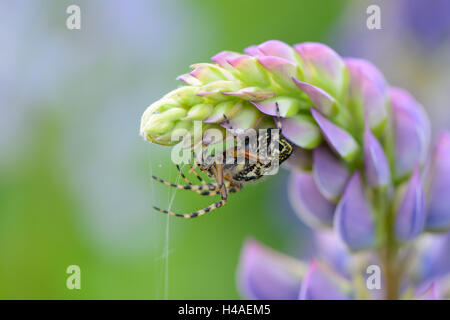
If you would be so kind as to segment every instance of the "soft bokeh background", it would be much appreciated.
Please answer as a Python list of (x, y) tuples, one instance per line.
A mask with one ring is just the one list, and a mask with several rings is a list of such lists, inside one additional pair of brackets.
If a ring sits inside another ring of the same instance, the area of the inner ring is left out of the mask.
[[(138, 136), (139, 118), (147, 106), (178, 85), (176, 76), (186, 72), (190, 64), (209, 60), (212, 55), (224, 49), (241, 51), (247, 46), (271, 39), (279, 39), (291, 44), (306, 41), (321, 41), (338, 48), (340, 53), (373, 58), (389, 78), (394, 76), (395, 84), (418, 90), (421, 98), (431, 97), (422, 87), (402, 78), (403, 63), (388, 68), (389, 53), (381, 57), (376, 49), (368, 50), (377, 41), (384, 42), (394, 25), (388, 23), (380, 30), (368, 31), (365, 24), (367, 4), (363, 1), (241, 0), (208, 1), (202, 0), (100, 1), (0, 1), (0, 299), (120, 299), (239, 299), (235, 281), (235, 273), (243, 240), (251, 236), (277, 249), (295, 256), (307, 256), (311, 248), (308, 238), (309, 230), (296, 218), (287, 200), (285, 171), (232, 196), (226, 207), (207, 216), (189, 221), (165, 216), (151, 210), (152, 204), (189, 212), (206, 205), (209, 200), (182, 190), (176, 192), (151, 181), (151, 173), (172, 181), (178, 180), (176, 170), (169, 160), (169, 148), (150, 145)], [(66, 285), (66, 268), (73, 264), (81, 266), (82, 290), (67, 290)], [(81, 30), (67, 30), (66, 25), (66, 9), (71, 3), (81, 6)], [(425, 62), (437, 58), (427, 56), (427, 50), (406, 50), (398, 57)], [(390, 19), (404, 10), (388, 6), (386, 1), (380, 4), (383, 14), (389, 12)], [(428, 99), (432, 113), (448, 110), (449, 106)], [(433, 81), (443, 73), (438, 64), (422, 82)], [(410, 26), (395, 23), (398, 34), (409, 34)], [(441, 59), (448, 69), (449, 56), (441, 52)], [(411, 40), (406, 46), (416, 46), (420, 41)], [(442, 126), (449, 118), (439, 117)]]

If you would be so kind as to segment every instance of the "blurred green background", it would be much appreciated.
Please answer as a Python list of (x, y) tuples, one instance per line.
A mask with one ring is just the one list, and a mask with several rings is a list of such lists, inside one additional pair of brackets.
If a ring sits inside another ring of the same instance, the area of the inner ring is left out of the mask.
[[(253, 237), (277, 249), (295, 256), (307, 256), (310, 245), (307, 240), (309, 231), (293, 213), (286, 196), (286, 171), (232, 195), (226, 207), (199, 219), (185, 220), (165, 216), (152, 210), (153, 203), (165, 209), (172, 200), (174, 210), (189, 212), (205, 206), (209, 200), (182, 190), (175, 192), (152, 181), (151, 174), (173, 181), (177, 181), (177, 173), (169, 158), (170, 148), (151, 145), (138, 136), (139, 118), (147, 106), (179, 85), (175, 77), (188, 71), (189, 64), (208, 61), (211, 56), (223, 50), (242, 51), (245, 47), (271, 39), (277, 39), (293, 44), (305, 41), (320, 41), (333, 45), (336, 25), (349, 2), (322, 0), (233, 0), (215, 1), (193, 0), (111, 1), (30, 1), (0, 1), (0, 109), (0, 299), (236, 299), (240, 297), (236, 287), (235, 275), (242, 243), (248, 237)], [(74, 264), (81, 267), (81, 290), (67, 290), (66, 285), (66, 267)], [(66, 7), (75, 3), (81, 7), (81, 30), (68, 30)], [(363, 7), (357, 14), (364, 21), (366, 14)]]
[[(247, 46), (271, 39), (280, 39), (292, 44), (304, 41), (323, 41), (339, 14), (344, 1), (229, 0), (225, 1), (176, 0), (142, 1), (1, 1), (0, 6), (0, 38), (3, 42), (0, 57), (1, 84), (0, 191), (0, 299), (108, 299), (113, 298), (136, 299), (239, 299), (235, 283), (235, 272), (243, 239), (253, 236), (274, 247), (293, 254), (301, 252), (305, 229), (292, 212), (287, 201), (284, 172), (233, 196), (226, 207), (206, 217), (190, 221), (167, 217), (151, 210), (152, 203), (165, 208), (173, 196), (173, 208), (187, 212), (206, 205), (208, 200), (184, 191), (175, 192), (152, 182), (151, 173), (175, 181), (177, 173), (169, 161), (169, 148), (149, 145), (138, 134), (140, 116), (147, 106), (178, 85), (176, 76), (186, 72), (190, 64), (209, 60), (212, 55), (224, 49), (241, 51)], [(81, 290), (67, 290), (66, 285), (66, 268), (73, 263), (81, 267)], [(68, 30), (66, 9), (72, 3), (81, 7), (81, 30)]]

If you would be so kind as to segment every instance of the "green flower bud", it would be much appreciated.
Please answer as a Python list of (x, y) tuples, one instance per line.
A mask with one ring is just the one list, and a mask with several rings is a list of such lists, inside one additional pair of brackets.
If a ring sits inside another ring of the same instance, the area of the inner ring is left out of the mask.
[(220, 80), (232, 80), (233, 76), (226, 70), (216, 65), (207, 63), (198, 63), (200, 64), (195, 64), (190, 67), (194, 69), (190, 74), (192, 76), (196, 78), (204, 84)]
[(177, 108), (175, 107), (164, 111), (161, 113), (154, 113), (150, 115), (148, 119), (142, 128), (145, 133), (149, 134), (156, 133), (160, 133), (158, 134), (164, 133), (172, 128), (174, 124), (173, 121), (181, 118), (185, 116), (187, 112), (182, 108)]
[(187, 116), (182, 119), (184, 120), (203, 120), (207, 118), (212, 112), (214, 108), (212, 104), (200, 104), (196, 105), (189, 110)]
[(163, 97), (163, 99), (172, 99), (173, 101), (177, 101), (177, 105), (185, 105), (189, 106), (201, 103), (203, 102), (203, 100), (200, 96), (196, 95), (200, 92), (201, 89), (191, 86), (183, 86), (172, 91)]

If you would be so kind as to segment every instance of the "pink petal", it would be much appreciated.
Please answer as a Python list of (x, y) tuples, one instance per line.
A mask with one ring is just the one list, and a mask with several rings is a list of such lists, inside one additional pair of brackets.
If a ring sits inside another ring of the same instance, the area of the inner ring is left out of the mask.
[(305, 82), (300, 81), (295, 78), (293, 78), (294, 83), (309, 97), (316, 108), (323, 114), (327, 116), (334, 116), (337, 112), (337, 107), (336, 100), (325, 91), (323, 89), (314, 86)]

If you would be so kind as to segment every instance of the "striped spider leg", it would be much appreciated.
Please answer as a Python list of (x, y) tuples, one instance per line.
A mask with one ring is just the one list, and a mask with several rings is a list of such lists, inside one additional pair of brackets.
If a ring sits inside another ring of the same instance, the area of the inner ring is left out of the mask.
[[(174, 216), (189, 218), (201, 216), (225, 205), (228, 199), (228, 194), (240, 191), (242, 187), (242, 182), (261, 178), (261, 169), (267, 167), (260, 161), (263, 160), (257, 151), (265, 144), (270, 142), (270, 128), (266, 133), (257, 137), (264, 139), (258, 142), (256, 150), (250, 150), (249, 146), (239, 147), (234, 142), (232, 147), (226, 146), (225, 150), (221, 149), (217, 154), (210, 154), (210, 149), (211, 145), (203, 141), (201, 141), (191, 148), (193, 155), (193, 162), (190, 166), (189, 173), (194, 175), (200, 183), (200, 185), (194, 184), (186, 177), (181, 168), (177, 165), (179, 173), (186, 183), (185, 185), (171, 183), (154, 176), (151, 177), (161, 183), (174, 188), (194, 191), (198, 194), (205, 196), (221, 195), (221, 200), (214, 203), (205, 208), (189, 214), (183, 214), (154, 207), (158, 211)], [(233, 133), (233, 142), (245, 136), (246, 130), (240, 133), (235, 133), (231, 126), (230, 122), (224, 114), (224, 121), (227, 125), (228, 129)], [(232, 164), (223, 164), (223, 158), (231, 156), (234, 161), (242, 154), (245, 160), (245, 164), (240, 164), (233, 162)], [(264, 156), (264, 160), (270, 160), (279, 157), (280, 150), (276, 148), (273, 150), (269, 150), (268, 154)], [(281, 130), (280, 114), (278, 105), (276, 102), (276, 110), (277, 114), (276, 123), (277, 129)], [(209, 184), (201, 177), (200, 173), (202, 173), (211, 178), (215, 181)], [(255, 170), (253, 169), (257, 169), (257, 176), (250, 176)], [(206, 163), (202, 161), (208, 154)], [(290, 155), (289, 148), (286, 157)], [(288, 148), (290, 143), (285, 142)], [(280, 139), (281, 143), (285, 139)], [(196, 172), (197, 167), (200, 172)], [(256, 129), (257, 124), (253, 125)], [(197, 154), (195, 152), (200, 149)]]
[[(233, 127), (230, 121), (227, 116), (223, 113), (223, 123), (225, 123), (227, 131), (231, 133), (233, 142), (232, 146), (228, 145), (230, 137), (227, 136), (225, 140), (221, 141), (226, 143), (226, 147), (223, 153), (219, 152), (218, 156), (221, 157), (219, 161), (223, 163), (223, 156), (228, 157), (230, 156), (236, 159), (238, 155), (237, 156), (236, 148), (237, 140), (240, 137), (245, 136), (247, 130), (254, 130), (260, 124), (264, 117), (264, 115), (260, 116), (251, 127), (241, 132), (237, 132)], [(203, 140), (201, 140), (192, 147), (191, 151), (194, 155), (194, 164), (189, 171), (189, 173), (194, 173), (196, 168), (200, 166), (207, 169), (208, 165), (212, 163), (216, 162), (215, 155), (210, 155), (211, 149), (211, 142), (205, 144)], [(258, 162), (258, 158), (256, 153), (244, 148), (244, 158), (248, 159), (254, 162)], [(200, 150), (196, 155), (196, 150), (200, 149)], [(277, 108), (278, 110), (278, 105), (276, 102)]]
[[(276, 129), (278, 129), (279, 133), (278, 138), (278, 143), (280, 143), (281, 142), (282, 128), (280, 112), (278, 102), (275, 102), (276, 110), (276, 115), (275, 119)], [(277, 148), (271, 149), (269, 145), (269, 150), (267, 150), (271, 153), (265, 156), (269, 156), (272, 158), (276, 157), (277, 159), (279, 156), (280, 150)], [(264, 146), (267, 147), (267, 144), (272, 140), (268, 139), (264, 139)], [(267, 134), (271, 136), (271, 130), (273, 129), (268, 129)], [(270, 160), (268, 159), (264, 159), (264, 161)]]
[[(234, 181), (229, 174), (224, 174), (223, 164), (219, 163), (215, 163), (205, 166), (201, 163), (201, 158), (198, 158), (195, 153), (195, 149), (202, 147), (201, 156), (207, 155), (207, 145), (204, 149), (202, 141), (199, 145), (193, 146), (192, 151), (194, 155), (194, 160), (189, 171), (192, 174), (200, 181), (201, 185), (195, 185), (185, 176), (180, 167), (177, 164), (177, 168), (181, 176), (187, 184), (186, 185), (174, 184), (152, 175), (153, 179), (168, 186), (179, 189), (190, 190), (204, 196), (221, 195), (221, 200), (212, 204), (205, 208), (189, 214), (182, 214), (154, 207), (158, 211), (174, 216), (189, 218), (197, 217), (225, 205), (228, 198), (228, 194), (238, 192), (241, 188), (241, 184)], [(196, 168), (197, 168), (206, 175), (214, 179), (216, 183), (208, 183), (197, 173)]]
[[(211, 196), (220, 194), (220, 189), (216, 188), (214, 190), (210, 190), (213, 188), (209, 188), (208, 190), (191, 190), (203, 196)], [(226, 175), (224, 178), (224, 182), (229, 193), (235, 193), (239, 191), (239, 186), (234, 186), (230, 184), (229, 178)], [(204, 185), (215, 186), (212, 184), (207, 184), (205, 180), (198, 174), (196, 170), (193, 171), (194, 176), (198, 179), (201, 184)], [(180, 166), (176, 165), (181, 177), (185, 180), (188, 185), (193, 185), (191, 181), (185, 176)], [(157, 180), (160, 181), (161, 179)]]
[[(226, 203), (228, 199), (228, 191), (230, 193), (239, 191), (240, 188), (237, 186), (231, 186), (231, 183), (229, 184), (225, 182), (225, 178), (223, 172), (223, 164), (214, 164), (210, 169), (217, 183), (208, 183), (200, 185), (195, 185), (191, 184), (183, 185), (174, 184), (163, 180), (155, 176), (152, 176), (153, 179), (164, 184), (174, 188), (188, 190), (192, 190), (203, 195), (213, 195), (220, 194), (221, 200), (214, 203), (203, 209), (194, 212), (189, 214), (183, 214), (154, 207), (155, 210), (174, 216), (186, 218), (192, 218), (201, 216), (218, 208), (223, 207)], [(191, 182), (186, 178), (187, 182)]]
[[(194, 151), (194, 164), (189, 164), (191, 167), (188, 173), (192, 173), (200, 182), (200, 185), (193, 184), (183, 173), (180, 166), (177, 164), (177, 168), (181, 176), (187, 184), (186, 185), (174, 184), (152, 175), (153, 179), (168, 186), (179, 189), (190, 190), (195, 192), (203, 196), (210, 196), (219, 195), (221, 196), (221, 200), (212, 204), (205, 208), (189, 214), (182, 214), (166, 210), (154, 206), (156, 210), (173, 216), (177, 216), (185, 218), (192, 218), (200, 216), (215, 209), (219, 208), (225, 205), (228, 198), (228, 194), (240, 191), (241, 185), (233, 180), (230, 175), (224, 173), (222, 164), (218, 163), (214, 163), (207, 167), (200, 166)], [(197, 173), (196, 168), (197, 168), (206, 175), (214, 179), (216, 183), (208, 183)]]

